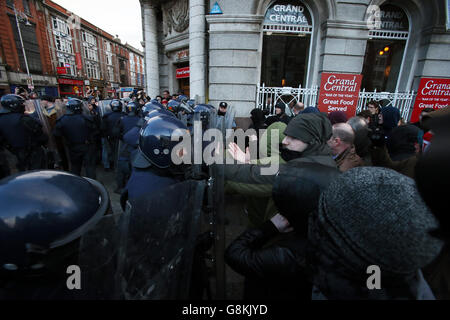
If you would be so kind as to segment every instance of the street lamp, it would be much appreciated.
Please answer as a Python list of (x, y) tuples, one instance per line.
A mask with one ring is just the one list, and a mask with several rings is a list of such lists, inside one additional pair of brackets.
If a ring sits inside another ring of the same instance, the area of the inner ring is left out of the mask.
[(15, 5), (13, 5), (14, 12), (19, 35), (19, 37), (21, 44), (24, 58), (27, 72), (28, 78), (31, 82), (31, 86), (34, 87), (33, 80), (32, 76), (30, 75), (29, 68), (27, 60), (27, 58), (24, 46), (19, 22), (19, 19), (21, 23), (25, 21), (25, 25), (27, 26), (31, 26), (31, 25), (25, 13), (16, 10)]

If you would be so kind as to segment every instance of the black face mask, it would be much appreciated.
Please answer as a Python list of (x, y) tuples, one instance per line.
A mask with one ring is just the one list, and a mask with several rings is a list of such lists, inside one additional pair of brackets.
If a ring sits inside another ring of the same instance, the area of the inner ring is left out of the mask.
[(301, 152), (289, 150), (282, 145), (280, 145), (281, 155), (282, 159), (287, 162), (299, 158), (303, 156), (303, 152)]
[(226, 112), (218, 111), (218, 115), (221, 116), (225, 116), (226, 114)]

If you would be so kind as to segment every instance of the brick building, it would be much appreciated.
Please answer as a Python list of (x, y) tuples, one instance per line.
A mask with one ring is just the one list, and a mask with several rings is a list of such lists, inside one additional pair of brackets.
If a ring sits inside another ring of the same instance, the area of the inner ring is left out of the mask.
[[(1, 15), (0, 30), (0, 86), (1, 94), (12, 92), (16, 86), (30, 84), (23, 55), (14, 9), (15, 5), (28, 63), (35, 91), (39, 94), (49, 94), (53, 96), (82, 95), (90, 88), (100, 91), (103, 97), (111, 96), (120, 91), (120, 87), (128, 87), (143, 88), (143, 53), (127, 44), (122, 44), (119, 38), (108, 33), (50, 0), (12, 0), (0, 2)], [(135, 80), (132, 85), (131, 78)], [(133, 66), (130, 70), (130, 62)]]

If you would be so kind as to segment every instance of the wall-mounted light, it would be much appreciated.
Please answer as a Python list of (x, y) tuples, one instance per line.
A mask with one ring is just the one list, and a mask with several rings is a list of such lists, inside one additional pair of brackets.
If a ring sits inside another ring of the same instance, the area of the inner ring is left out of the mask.
[(390, 49), (387, 45), (384, 49), (384, 52), (388, 52)]
[(380, 51), (379, 54), (380, 56), (384, 55), (384, 51)]

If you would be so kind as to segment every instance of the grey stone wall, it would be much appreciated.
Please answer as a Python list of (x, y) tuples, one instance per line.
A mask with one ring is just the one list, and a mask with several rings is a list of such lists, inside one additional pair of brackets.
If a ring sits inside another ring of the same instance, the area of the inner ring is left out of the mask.
[(262, 16), (248, 15), (225, 15), (208, 15), (206, 18), (209, 25), (209, 103), (217, 107), (220, 101), (226, 101), (235, 108), (237, 117), (246, 117), (255, 106), (256, 96), (256, 85), (259, 81), (258, 72), (260, 65), (260, 57), (259, 52), (261, 37), (261, 28)]

